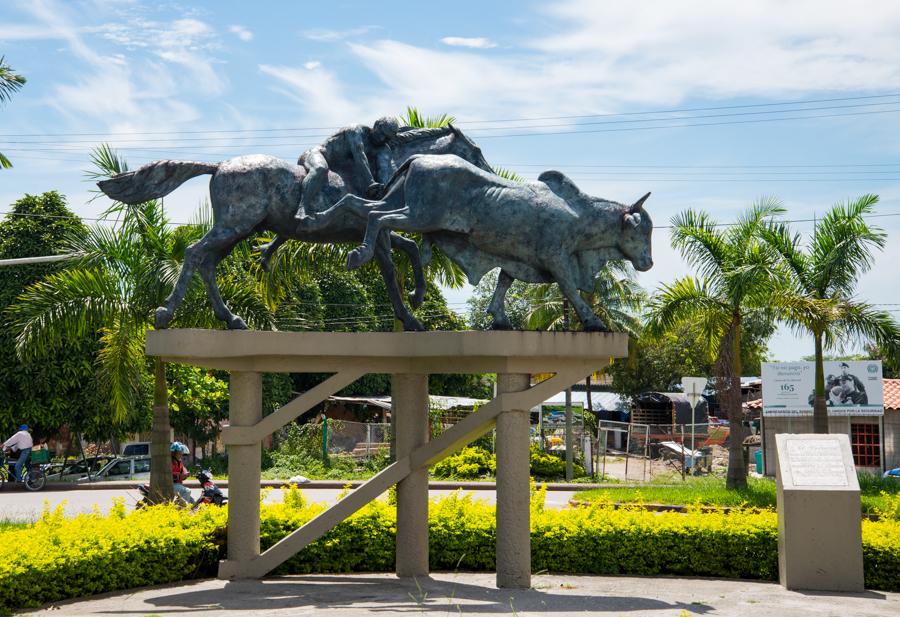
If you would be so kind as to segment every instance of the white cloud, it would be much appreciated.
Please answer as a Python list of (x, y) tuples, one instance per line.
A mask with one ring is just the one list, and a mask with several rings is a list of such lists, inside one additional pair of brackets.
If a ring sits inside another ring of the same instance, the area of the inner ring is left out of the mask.
[(320, 67), (321, 63), (318, 61), (309, 61), (303, 64), (303, 66), (308, 70), (313, 70)]
[(260, 70), (265, 74), (273, 77), (287, 88), (279, 90), (302, 105), (304, 115), (321, 121), (328, 124), (340, 125), (358, 121), (362, 117), (360, 102), (353, 102), (346, 96), (343, 86), (333, 73), (323, 68), (317, 62), (315, 66), (301, 69), (283, 66), (260, 65)]
[(228, 29), (231, 33), (235, 34), (240, 40), (244, 42), (250, 42), (253, 38), (253, 33), (244, 27), (239, 25), (231, 25)]
[(492, 48), (498, 46), (488, 38), (480, 37), (469, 38), (465, 37), (454, 37), (442, 37), (441, 42), (449, 46), (455, 46), (482, 49)]
[(303, 32), (303, 36), (308, 39), (318, 42), (336, 42), (351, 38), (355, 38), (361, 36), (378, 28), (378, 26), (370, 25), (344, 30), (324, 29), (314, 29)]

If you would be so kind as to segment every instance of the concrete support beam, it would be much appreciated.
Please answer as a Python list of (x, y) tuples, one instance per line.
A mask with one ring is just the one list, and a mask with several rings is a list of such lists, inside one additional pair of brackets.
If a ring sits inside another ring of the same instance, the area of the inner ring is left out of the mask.
[[(530, 587), (531, 570), (530, 537), (529, 409), (523, 407), (504, 407), (497, 419), (496, 460), (496, 547), (497, 587), (502, 588), (526, 589)], [(497, 394), (525, 391), (529, 388), (531, 377), (527, 374), (497, 374)]]
[[(250, 444), (228, 445), (229, 497), (228, 537), (227, 542), (228, 560), (220, 565), (219, 578), (244, 578), (253, 576), (240, 567), (255, 559), (260, 553), (260, 503), (261, 447), (260, 441)], [(230, 400), (229, 419), (232, 426), (247, 427), (256, 425), (262, 418), (262, 375), (256, 372), (232, 372), (230, 376)]]
[[(397, 486), (396, 574), (401, 577), (425, 577), (429, 572), (428, 513), (428, 467), (412, 470)], [(393, 379), (393, 408), (397, 458), (401, 460), (409, 457), (416, 448), (427, 443), (429, 436), (428, 391), (428, 376), (417, 374), (394, 374)]]

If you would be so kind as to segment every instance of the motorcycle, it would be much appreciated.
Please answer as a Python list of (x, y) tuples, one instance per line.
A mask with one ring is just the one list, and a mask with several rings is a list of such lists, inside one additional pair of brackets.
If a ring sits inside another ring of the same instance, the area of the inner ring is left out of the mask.
[[(227, 504), (227, 498), (221, 490), (216, 485), (213, 481), (211, 472), (208, 468), (197, 473), (197, 478), (201, 485), (201, 495), (190, 508), (194, 511), (204, 504), (212, 504), (217, 506), (221, 506)], [(139, 509), (152, 504), (153, 502), (150, 498), (150, 488), (149, 484), (143, 484), (136, 487), (142, 497), (135, 508)], [(176, 502), (180, 505), (187, 505), (181, 499), (176, 496)]]

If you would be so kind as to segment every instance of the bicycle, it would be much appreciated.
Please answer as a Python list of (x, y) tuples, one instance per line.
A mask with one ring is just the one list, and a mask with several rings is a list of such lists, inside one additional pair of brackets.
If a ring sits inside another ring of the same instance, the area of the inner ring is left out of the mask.
[[(38, 491), (43, 489), (46, 484), (46, 476), (40, 467), (29, 461), (24, 470), (23, 482), (26, 488), (31, 491)], [(14, 477), (9, 467), (15, 463), (8, 460), (5, 452), (0, 452), (0, 491), (4, 488), (6, 483)]]

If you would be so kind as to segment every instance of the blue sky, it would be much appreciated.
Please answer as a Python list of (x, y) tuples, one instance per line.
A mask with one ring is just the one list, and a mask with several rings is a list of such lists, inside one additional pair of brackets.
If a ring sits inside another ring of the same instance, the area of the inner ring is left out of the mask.
[[(94, 1), (6, 0), (0, 8), (0, 52), (29, 82), (0, 112), (0, 148), (16, 166), (0, 173), (0, 210), (25, 193), (60, 189), (78, 215), (97, 216), (107, 205), (91, 198), (84, 175), (90, 147), (104, 140), (121, 149), (133, 167), (158, 157), (216, 161), (240, 154), (265, 153), (292, 159), (335, 127), (402, 112), (409, 103), (428, 113), (450, 113), (482, 147), (489, 161), (533, 178), (550, 167), (566, 172), (588, 193), (626, 202), (652, 190), (647, 208), (659, 226), (688, 206), (708, 210), (724, 223), (761, 195), (782, 198), (791, 219), (811, 219), (835, 202), (869, 192), (880, 194), (879, 214), (900, 213), (900, 96), (884, 96), (900, 91), (900, 4), (883, 2), (792, 1), (761, 0), (740, 4), (696, 1), (620, 3), (574, 0), (510, 3), (456, 1), (450, 4), (383, 2), (281, 3)], [(873, 303), (900, 303), (897, 281), (898, 244), (892, 241), (860, 284), (860, 295)], [(671, 248), (666, 229), (654, 233), (655, 268), (640, 277), (650, 289), (691, 271)], [(206, 193), (206, 179), (198, 177), (165, 200), (172, 220), (187, 221)], [(812, 353), (812, 340), (781, 331), (770, 345), (773, 358), (791, 360)], [(894, 238), (900, 237), (900, 217), (884, 216), (877, 221)], [(457, 309), (470, 292), (469, 288), (447, 293)], [(617, 115), (700, 108), (706, 111)], [(796, 101), (820, 101), (799, 105), (770, 105)], [(797, 230), (810, 231), (811, 223), (798, 223)]]

